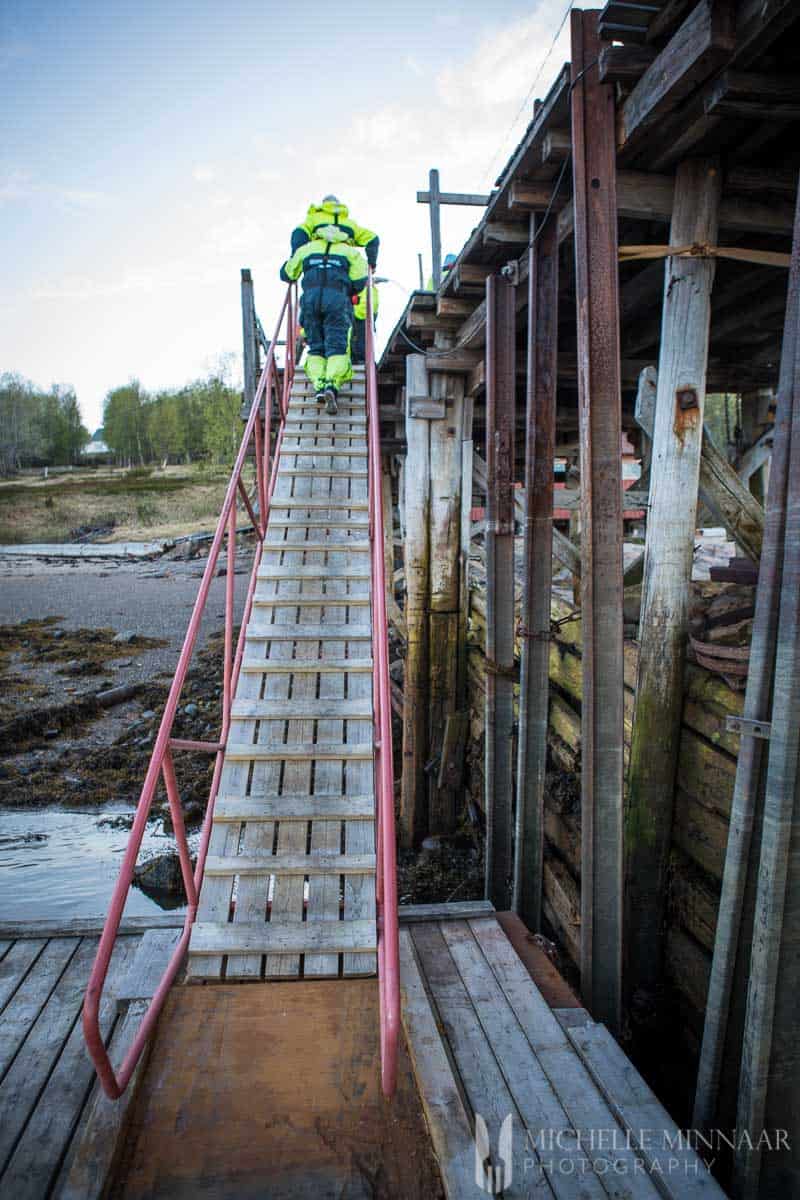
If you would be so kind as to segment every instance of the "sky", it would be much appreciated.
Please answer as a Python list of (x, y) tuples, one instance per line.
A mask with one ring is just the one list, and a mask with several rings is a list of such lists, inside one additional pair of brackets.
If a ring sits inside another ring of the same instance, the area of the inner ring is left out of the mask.
[[(232, 353), (233, 380), (241, 380), (240, 267), (252, 268), (258, 314), (269, 334), (284, 290), (277, 276), (293, 229), (311, 203), (332, 192), (349, 205), (352, 217), (381, 235), (379, 273), (392, 280), (381, 289), (380, 346), (418, 281), (417, 252), (430, 274), (429, 213), (415, 198), (437, 166), (443, 190), (488, 192), (531, 117), (534, 97), (543, 97), (568, 55), (568, 23), (552, 46), (569, 0), (506, 0), (500, 20), (493, 4), (476, 0), (335, 5), (241, 0), (0, 0), (0, 373), (17, 372), (41, 386), (73, 385), (90, 432), (100, 426), (106, 392), (136, 377), (150, 390), (175, 387), (206, 374)], [(481, 213), (476, 208), (443, 209), (443, 252), (457, 252)]]

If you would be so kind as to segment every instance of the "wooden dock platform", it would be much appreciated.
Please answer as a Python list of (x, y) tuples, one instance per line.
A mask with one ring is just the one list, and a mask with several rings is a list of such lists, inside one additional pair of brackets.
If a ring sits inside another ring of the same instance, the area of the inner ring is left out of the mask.
[[(99, 1090), (81, 1038), (80, 1007), (100, 927), (0, 929), (0, 1194), (22, 1200), (92, 1200), (96, 1197), (263, 1197), (298, 1200), (330, 1196), (469, 1200), (487, 1194), (475, 1178), (504, 1183), (502, 1195), (563, 1200), (677, 1198), (717, 1200), (724, 1194), (694, 1153), (680, 1142), (676, 1126), (603, 1026), (595, 1024), (524, 925), (513, 914), (495, 913), (486, 901), (408, 907), (400, 911), (404, 1034), (396, 1096), (388, 1101), (381, 1096), (377, 986), (374, 977), (174, 986), (148, 1052), (123, 1099), (112, 1103)], [(102, 1020), (113, 1060), (119, 1062), (135, 1032), (179, 929), (169, 917), (148, 929), (129, 923), (119, 939)]]

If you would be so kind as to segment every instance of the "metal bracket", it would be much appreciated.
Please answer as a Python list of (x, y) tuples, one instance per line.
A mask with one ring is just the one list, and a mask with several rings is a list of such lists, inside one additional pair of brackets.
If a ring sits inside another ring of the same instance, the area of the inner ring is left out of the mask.
[(771, 736), (771, 721), (760, 721), (747, 718), (728, 715), (726, 719), (726, 728), (727, 732), (756, 737), (768, 740)]

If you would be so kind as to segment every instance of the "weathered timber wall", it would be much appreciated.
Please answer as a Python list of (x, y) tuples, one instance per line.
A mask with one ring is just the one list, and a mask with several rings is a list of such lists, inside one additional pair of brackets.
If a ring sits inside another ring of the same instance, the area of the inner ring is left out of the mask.
[[(665, 946), (666, 971), (685, 1051), (694, 1060), (699, 1050), (738, 751), (738, 736), (725, 731), (726, 715), (741, 714), (743, 697), (717, 676), (691, 663), (686, 673), (672, 841)], [(545, 799), (545, 858), (543, 913), (562, 949), (577, 968), (579, 963), (581, 831), (580, 827), (581, 681), (581, 622), (578, 617), (553, 628), (550, 650), (549, 768)], [(479, 585), (471, 591), (468, 666), (470, 721), (467, 784), (475, 804), (483, 805), (482, 745), (484, 712), (485, 664), (484, 656), (485, 596)], [(624, 641), (625, 706), (625, 764), (629, 757), (638, 648), (633, 640)], [(553, 598), (552, 619), (558, 622), (571, 615), (570, 606)]]

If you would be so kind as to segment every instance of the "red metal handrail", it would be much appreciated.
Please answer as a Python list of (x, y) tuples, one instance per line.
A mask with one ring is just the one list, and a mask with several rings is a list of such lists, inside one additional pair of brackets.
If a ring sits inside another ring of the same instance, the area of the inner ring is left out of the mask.
[[(97, 951), (83, 1006), (83, 1026), (86, 1043), (105, 1094), (117, 1099), (126, 1088), (185, 955), (197, 909), (231, 715), (231, 705), (242, 662), (246, 627), (249, 618), (275, 483), (295, 365), (296, 287), (291, 284), (286, 293), (237, 455), (144, 782), (126, 850)], [(188, 903), (183, 932), (122, 1064), (116, 1072), (108, 1056), (99, 1023), (99, 1008), (109, 965), (158, 781), (163, 775)], [(172, 738), (172, 729), (223, 542), (227, 535), (227, 563), (223, 663), (223, 705), (221, 734), (216, 742), (201, 743)], [(185, 829), (172, 756), (173, 749), (215, 753), (214, 769), (194, 873)], [(237, 492), (257, 532), (254, 559), (235, 653), (233, 645)], [(244, 487), (243, 472), (251, 442), (255, 445), (257, 513)], [(286, 324), (284, 377), (279, 382), (275, 360), (275, 349), (284, 320)], [(281, 417), (271, 455), (271, 415), (274, 398)], [(265, 411), (263, 426), (259, 415), (263, 400)]]
[(370, 271), (367, 295), (365, 351), (366, 399), (368, 427), (368, 479), (371, 570), (372, 649), (373, 657), (374, 765), (376, 820), (376, 908), (382, 1078), (382, 1091), (391, 1097), (396, 1087), (400, 1008), (398, 915), (391, 715), (383, 520), (377, 374), (375, 361), (372, 301), (372, 275)]

